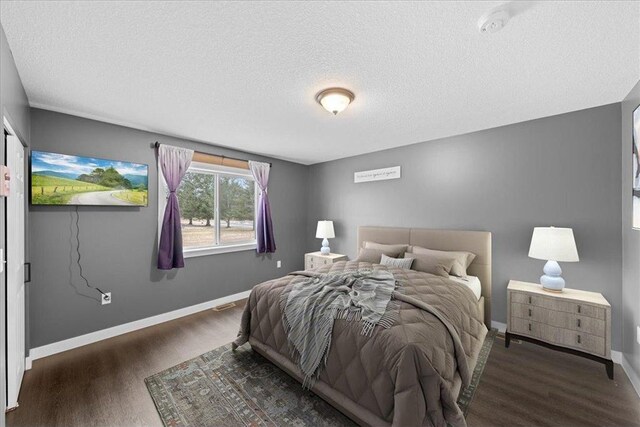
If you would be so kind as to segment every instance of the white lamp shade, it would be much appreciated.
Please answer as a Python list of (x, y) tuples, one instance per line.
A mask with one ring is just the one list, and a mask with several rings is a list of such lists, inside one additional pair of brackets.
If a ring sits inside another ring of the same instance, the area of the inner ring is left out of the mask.
[(334, 229), (332, 221), (318, 221), (316, 233), (316, 238), (334, 238), (335, 236)]
[(569, 228), (541, 227), (535, 227), (533, 233), (529, 253), (529, 257), (543, 260), (550, 260), (564, 262), (578, 262), (579, 258), (574, 237), (573, 230)]

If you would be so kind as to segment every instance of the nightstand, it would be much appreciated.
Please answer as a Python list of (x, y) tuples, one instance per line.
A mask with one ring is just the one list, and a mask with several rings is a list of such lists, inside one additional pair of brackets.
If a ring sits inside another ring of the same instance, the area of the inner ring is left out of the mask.
[(547, 292), (538, 284), (511, 280), (508, 285), (508, 299), (507, 330), (505, 336), (505, 346), (509, 347), (510, 339), (514, 338), (538, 344), (557, 350), (585, 357), (605, 364), (608, 377), (613, 380), (613, 363), (611, 359), (611, 307), (607, 300), (599, 293), (565, 288), (562, 292)]
[(328, 264), (332, 264), (339, 261), (346, 261), (348, 256), (340, 254), (332, 253), (324, 255), (319, 252), (314, 252), (305, 254), (305, 270), (312, 269), (324, 265)]

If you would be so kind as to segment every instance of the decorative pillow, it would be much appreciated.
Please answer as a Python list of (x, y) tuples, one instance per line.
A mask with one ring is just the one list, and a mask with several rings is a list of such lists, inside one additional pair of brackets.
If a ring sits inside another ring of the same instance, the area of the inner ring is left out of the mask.
[(467, 268), (472, 263), (476, 256), (476, 255), (470, 252), (462, 251), (443, 251), (430, 249), (417, 246), (413, 246), (409, 249), (410, 253), (428, 255), (434, 257), (454, 260), (450, 273), (452, 275), (463, 277), (467, 277)]
[(371, 249), (361, 248), (356, 261), (363, 262), (368, 262), (378, 264), (381, 262), (381, 258), (383, 254), (393, 258), (398, 258), (401, 254), (401, 252), (397, 252), (385, 251), (377, 249)]
[(421, 271), (443, 277), (448, 277), (454, 262), (453, 258), (434, 257), (429, 255), (410, 253), (405, 253), (404, 257), (414, 259), (412, 267), (413, 270)]
[(383, 254), (382, 253), (380, 264), (388, 266), (392, 266), (404, 269), (410, 269), (414, 259), (410, 258), (395, 258), (389, 257)]
[(407, 251), (408, 245), (406, 244), (382, 244), (368, 241), (364, 241), (363, 246), (366, 249), (374, 249), (383, 251), (384, 253), (388, 255), (388, 252), (394, 253), (398, 253), (400, 255)]

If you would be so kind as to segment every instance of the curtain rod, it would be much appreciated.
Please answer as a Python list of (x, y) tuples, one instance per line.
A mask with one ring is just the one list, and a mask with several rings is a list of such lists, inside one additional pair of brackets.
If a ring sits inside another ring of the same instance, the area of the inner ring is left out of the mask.
[[(206, 155), (221, 157), (223, 159), (228, 159), (238, 161), (247, 162), (249, 161), (245, 159), (241, 159), (227, 156), (214, 154), (197, 151), (194, 150), (195, 152)], [(158, 148), (161, 144), (157, 141), (156, 141), (153, 147), (154, 149)], [(272, 166), (272, 162), (266, 162), (271, 166)]]

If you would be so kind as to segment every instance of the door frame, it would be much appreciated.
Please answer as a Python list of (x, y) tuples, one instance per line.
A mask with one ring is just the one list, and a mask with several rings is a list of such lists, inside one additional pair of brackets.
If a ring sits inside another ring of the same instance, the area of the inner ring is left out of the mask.
[[(7, 265), (6, 261), (7, 257), (7, 226), (8, 222), (7, 207), (7, 197), (4, 200), (4, 223), (0, 225), (4, 230), (4, 241), (1, 243), (4, 248), (2, 259), (0, 260), (3, 264), (3, 270), (1, 274), (5, 284), (5, 288), (2, 293), (2, 306), (4, 326), (2, 329), (2, 345), (4, 349), (2, 356), (2, 393), (3, 397), (2, 402), (3, 413), (18, 408), (17, 398), (14, 406), (8, 407), (8, 362), (8, 348), (7, 341), (8, 337), (7, 333), (8, 329), (7, 294), (8, 286)], [(11, 124), (10, 118), (3, 114), (3, 132), (6, 131), (10, 136), (15, 137), (23, 148), (25, 161), (24, 168), (24, 181), (25, 187), (23, 190), (25, 195), (24, 218), (25, 233), (23, 235), (23, 242), (25, 250), (23, 256), (24, 261), (26, 262), (26, 253), (27, 244), (26, 233), (28, 210), (27, 202), (28, 198), (28, 168), (26, 163), (29, 155), (28, 147), (20, 136)], [(28, 367), (27, 335), (26, 327), (27, 307), (26, 299), (27, 297), (27, 288), (25, 282), (25, 302), (23, 324), (25, 342), (24, 357), (24, 373)], [(3, 147), (5, 158), (4, 164), (7, 165), (7, 147), (5, 143)]]

